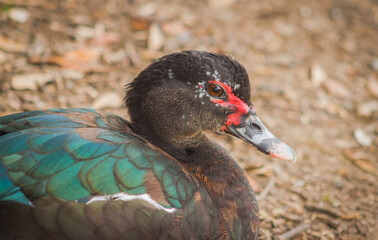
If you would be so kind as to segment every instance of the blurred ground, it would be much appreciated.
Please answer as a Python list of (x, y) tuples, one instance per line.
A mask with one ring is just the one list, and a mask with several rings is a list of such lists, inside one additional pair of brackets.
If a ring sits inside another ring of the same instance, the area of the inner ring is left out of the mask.
[(127, 112), (122, 108), (123, 86), (154, 59), (168, 53), (185, 49), (206, 50), (230, 54), (245, 66), (252, 80), (252, 99), (260, 116), (272, 132), (296, 149), (299, 161), (294, 164), (268, 158), (235, 138), (209, 134), (226, 147), (247, 171), (258, 195), (262, 225), (259, 239), (288, 239), (284, 234), (293, 229), (297, 233), (294, 239), (374, 239), (377, 234), (377, 212), (378, 74), (378, 4), (373, 0), (287, 0), (248, 1), (244, 0), (175, 1), (171, 0), (146, 1), (142, 0), (32, 0), (0, 0), (0, 116), (21, 111), (50, 108), (89, 107), (108, 110), (127, 118)]

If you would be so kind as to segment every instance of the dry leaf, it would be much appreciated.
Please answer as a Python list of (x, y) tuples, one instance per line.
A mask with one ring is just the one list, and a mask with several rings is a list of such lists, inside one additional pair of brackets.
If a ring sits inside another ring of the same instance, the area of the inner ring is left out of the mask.
[(246, 176), (250, 184), (251, 185), (254, 192), (257, 193), (261, 191), (261, 187), (259, 183), (255, 180), (246, 174)]
[(5, 37), (0, 35), (0, 49), (2, 49), (9, 52), (13, 52), (18, 53), (25, 52), (27, 48), (27, 45), (19, 42), (13, 41), (12, 39), (8, 38)]
[(130, 21), (132, 30), (137, 31), (145, 31), (149, 29), (151, 24), (151, 20), (147, 19), (148, 18), (136, 17), (131, 17)]
[(37, 56), (30, 59), (32, 63), (45, 63), (56, 64), (64, 68), (73, 69), (83, 71), (104, 71), (104, 68), (96, 64), (99, 57), (99, 52), (92, 48), (86, 48), (84, 49), (79, 49), (68, 52), (62, 56), (50, 56), (46, 59), (43, 57)]
[(156, 51), (160, 49), (163, 45), (164, 41), (164, 36), (161, 30), (159, 25), (156, 23), (152, 23), (149, 30), (148, 41), (148, 50), (151, 51)]
[(370, 78), (367, 86), (367, 89), (369, 93), (372, 97), (378, 97), (378, 81), (376, 79)]
[(345, 98), (351, 95), (350, 94), (349, 90), (344, 86), (344, 84), (335, 80), (327, 79), (329, 80), (324, 81), (323, 83), (323, 87), (329, 94), (337, 97), (341, 97)]
[(245, 167), (245, 171), (252, 174), (260, 175), (268, 177), (272, 175), (273, 170), (272, 170), (271, 166), (259, 165), (261, 166), (254, 166), (248, 165), (250, 166)]
[(252, 171), (252, 172), (257, 169), (260, 169), (264, 167), (264, 165), (260, 164), (259, 165), (253, 164), (249, 164), (244, 167), (245, 171), (249, 172)]
[(359, 159), (353, 159), (353, 163), (363, 170), (367, 172), (371, 173), (375, 175), (377, 175), (377, 172), (373, 165), (369, 162), (365, 160)]
[(347, 158), (352, 161), (353, 165), (354, 164), (362, 170), (369, 173), (376, 175), (378, 175), (377, 169), (376, 169), (370, 161), (367, 160), (365, 160), (371, 158), (369, 157), (371, 156), (366, 153), (357, 152), (353, 152), (349, 150), (345, 150), (344, 153)]
[(98, 46), (102, 46), (107, 45), (107, 44), (116, 42), (120, 39), (120, 35), (118, 33), (114, 32), (108, 32), (100, 36), (95, 37), (91, 40), (90, 44), (93, 45)]
[(99, 54), (93, 49), (89, 48), (87, 49), (80, 49), (69, 52), (66, 53), (62, 58), (63, 58), (62, 62), (68, 61), (66, 62), (71, 62), (76, 63), (74, 62), (83, 63), (88, 63), (92, 61), (97, 59)]
[(358, 104), (357, 108), (357, 112), (359, 116), (364, 117), (371, 117), (378, 113), (378, 101), (371, 101), (367, 102), (363, 102)]
[(92, 107), (95, 109), (114, 108), (118, 108), (122, 107), (123, 103), (122, 98), (118, 93), (112, 92), (106, 92), (99, 97), (93, 102)]
[(19, 74), (12, 77), (11, 81), (11, 85), (14, 89), (19, 90), (24, 90), (26, 89), (35, 90), (39, 87), (37, 86), (42, 86), (44, 85), (48, 82), (53, 80), (54, 78), (53, 74), (47, 73), (32, 73), (28, 74)]
[(75, 28), (75, 38), (77, 39), (81, 39), (81, 38), (85, 39), (92, 38), (96, 35), (96, 32), (94, 28), (86, 26), (79, 25), (79, 26)]
[(119, 50), (112, 52), (114, 51), (105, 51), (103, 55), (103, 58), (106, 63), (111, 64), (117, 63), (125, 59), (126, 55), (125, 50), (123, 49), (119, 49)]
[(141, 6), (138, 11), (137, 10), (138, 15), (143, 16), (149, 16), (156, 12), (157, 8), (157, 7), (156, 3), (155, 3), (151, 2), (153, 3), (148, 3), (144, 5)]
[(223, 9), (221, 8), (225, 9), (230, 7), (237, 1), (235, 0), (209, 0), (208, 2), (210, 7), (212, 8), (219, 9)]
[(350, 214), (347, 214), (342, 216), (341, 218), (345, 220), (349, 220), (360, 219), (361, 217), (362, 216), (358, 213), (354, 213)]

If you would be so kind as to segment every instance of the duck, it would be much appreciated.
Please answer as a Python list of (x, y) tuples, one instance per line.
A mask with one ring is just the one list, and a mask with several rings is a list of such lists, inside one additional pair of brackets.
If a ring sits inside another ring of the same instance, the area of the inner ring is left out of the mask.
[(19, 113), (0, 117), (0, 234), (2, 239), (192, 239), (257, 239), (259, 228), (259, 211), (255, 195), (244, 171), (226, 150), (206, 135), (205, 130), (235, 136), (264, 153), (273, 157), (295, 162), (296, 155), (293, 149), (275, 137), (264, 125), (257, 115), (251, 100), (250, 82), (246, 69), (236, 60), (227, 55), (190, 50), (169, 54), (154, 61), (126, 86), (125, 104), (128, 109), (130, 121), (108, 112), (85, 108), (39, 110)]

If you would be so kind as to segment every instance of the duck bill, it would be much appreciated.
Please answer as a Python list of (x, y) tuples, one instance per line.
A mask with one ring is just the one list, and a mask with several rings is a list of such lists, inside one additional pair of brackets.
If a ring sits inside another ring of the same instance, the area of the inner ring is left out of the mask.
[(240, 117), (240, 123), (236, 125), (234, 124), (225, 127), (225, 132), (237, 137), (254, 146), (260, 151), (268, 155), (276, 158), (290, 161), (295, 163), (296, 159), (296, 154), (294, 150), (289, 146), (285, 143), (276, 138), (264, 125), (258, 117), (255, 112), (249, 111), (249, 114)]

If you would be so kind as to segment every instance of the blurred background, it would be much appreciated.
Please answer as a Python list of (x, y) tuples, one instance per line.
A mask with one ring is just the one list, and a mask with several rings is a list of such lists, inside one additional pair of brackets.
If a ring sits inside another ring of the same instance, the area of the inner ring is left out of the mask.
[(231, 55), (246, 67), (252, 83), (252, 100), (260, 117), (274, 134), (297, 150), (298, 160), (296, 164), (268, 158), (235, 138), (208, 133), (225, 147), (246, 171), (258, 197), (262, 224), (259, 239), (289, 239), (287, 232), (294, 229), (295, 239), (377, 239), (377, 205), (378, 82), (378, 3), (373, 0), (200, 0), (156, 0), (0, 0), (0, 116), (22, 111), (53, 108), (88, 107), (109, 111), (128, 118), (127, 112), (123, 107), (123, 86), (128, 83), (153, 60), (166, 54), (187, 49), (205, 50)]

